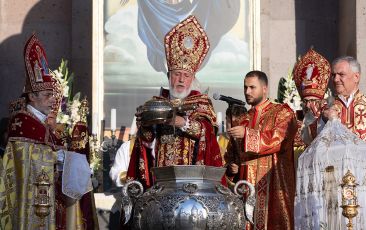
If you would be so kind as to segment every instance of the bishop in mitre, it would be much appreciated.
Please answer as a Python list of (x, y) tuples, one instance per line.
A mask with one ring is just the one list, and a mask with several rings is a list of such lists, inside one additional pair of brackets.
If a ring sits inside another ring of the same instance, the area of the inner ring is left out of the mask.
[[(353, 229), (363, 229), (366, 225), (366, 160), (364, 155), (366, 151), (366, 143), (353, 130), (346, 127), (343, 123), (342, 116), (338, 118), (335, 116), (327, 122), (322, 130), (319, 129), (319, 125), (307, 126), (305, 123), (302, 131), (310, 133), (317, 133), (308, 147), (300, 157), (298, 163), (296, 183), (295, 210), (295, 229), (312, 229), (316, 230), (325, 229), (333, 230), (342, 229), (347, 229), (348, 219), (342, 215), (342, 179), (348, 171), (353, 174), (358, 185), (355, 189), (356, 193), (349, 193), (345, 200), (351, 199), (359, 205), (358, 210), (358, 215), (352, 219)], [(332, 106), (329, 102), (333, 101), (328, 99), (328, 103), (322, 99), (327, 85), (321, 84), (316, 87), (307, 87), (301, 86), (302, 78), (306, 78), (306, 69), (310, 61), (314, 64), (314, 68), (312, 72), (314, 82), (328, 82), (331, 72), (329, 63), (323, 57), (312, 50), (307, 53), (297, 64), (294, 70), (294, 79), (297, 86), (308, 109), (308, 113), (312, 112), (316, 121), (322, 119), (321, 112)], [(308, 137), (311, 135), (303, 135), (303, 137)], [(324, 88), (324, 92), (318, 90)]]

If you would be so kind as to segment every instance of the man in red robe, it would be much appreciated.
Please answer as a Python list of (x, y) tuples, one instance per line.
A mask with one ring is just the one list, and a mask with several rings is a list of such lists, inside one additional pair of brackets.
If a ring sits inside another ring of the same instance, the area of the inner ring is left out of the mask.
[[(279, 104), (271, 102), (267, 97), (268, 87), (268, 80), (266, 74), (260, 71), (251, 71), (245, 76), (244, 83), (244, 92), (247, 103), (252, 106), (250, 110), (240, 118), (240, 125), (232, 128), (228, 129), (228, 133), (231, 137), (226, 156), (226, 162), (228, 163), (227, 178), (233, 182), (243, 179), (255, 185), (255, 193), (256, 203), (254, 211), (254, 225), (248, 224), (246, 229), (276, 229), (281, 230), (294, 228), (293, 218), (294, 216), (295, 176), (293, 154), (293, 145), (297, 127), (296, 119), (294, 114), (290, 107), (286, 104)], [(236, 144), (237, 141), (242, 144)]]
[(155, 100), (161, 100), (170, 102), (173, 106), (179, 106), (189, 108), (182, 113), (178, 113), (170, 120), (161, 124), (150, 125), (141, 120), (141, 113), (136, 113), (137, 117), (139, 129), (133, 150), (127, 174), (127, 181), (132, 180), (138, 180), (143, 184), (145, 188), (150, 187), (153, 183), (150, 171), (150, 167), (156, 167), (176, 165), (201, 165), (222, 166), (222, 159), (216, 137), (216, 116), (210, 98), (205, 94), (201, 94), (195, 86), (197, 82), (195, 75), (203, 61), (209, 49), (209, 44), (208, 39), (203, 29), (194, 16), (191, 16), (186, 19), (174, 27), (165, 37), (165, 44), (168, 69), (169, 90), (163, 89), (160, 96), (152, 98)]

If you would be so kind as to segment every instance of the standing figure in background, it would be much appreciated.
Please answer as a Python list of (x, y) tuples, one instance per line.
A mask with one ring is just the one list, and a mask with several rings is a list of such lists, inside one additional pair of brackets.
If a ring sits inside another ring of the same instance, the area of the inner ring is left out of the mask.
[[(99, 229), (98, 222), (95, 205), (94, 197), (94, 193), (91, 189), (85, 190), (79, 199), (68, 199), (74, 201), (68, 204), (71, 205), (66, 209), (67, 225), (72, 227), (69, 229), (76, 228), (73, 226), (81, 226), (85, 230), (90, 230)], [(72, 151), (86, 157), (87, 163), (89, 167), (91, 158), (90, 154), (89, 135), (90, 137), (87, 122), (87, 116), (89, 112), (88, 103), (87, 99), (83, 99), (79, 108), (80, 120), (73, 125), (71, 136), (71, 142), (67, 149), (70, 151)], [(64, 164), (70, 164), (69, 168), (73, 167), (71, 162), (64, 161)], [(89, 174), (89, 180), (92, 174)], [(79, 215), (75, 215), (80, 211)]]
[[(244, 105), (233, 104), (229, 104), (228, 109), (227, 107), (225, 115), (226, 125), (226, 130), (230, 129), (232, 127), (239, 125), (240, 117), (247, 111)], [(218, 142), (220, 147), (220, 151), (223, 159), (223, 165), (226, 165), (225, 157), (226, 151), (227, 153), (227, 148), (229, 141), (230, 138), (226, 131), (225, 131), (220, 134), (218, 138)]]
[[(67, 229), (84, 229), (86, 230), (99, 229), (95, 206), (94, 195), (90, 182), (90, 158), (89, 133), (87, 123), (87, 117), (89, 109), (87, 100), (83, 99), (78, 109), (79, 119), (73, 123), (71, 133), (69, 133), (64, 124), (56, 123), (53, 117), (56, 112), (50, 113), (49, 119), (50, 124), (55, 123), (53, 130), (59, 142), (66, 146), (68, 151), (64, 151), (64, 157), (58, 159), (57, 176), (55, 181), (56, 199), (56, 229), (60, 230)], [(63, 94), (57, 94), (57, 102), (54, 111), (58, 111)], [(72, 180), (82, 182), (79, 184), (73, 183)], [(71, 188), (77, 184), (77, 189)]]
[(349, 56), (345, 56), (337, 58), (333, 61), (331, 70), (332, 80), (336, 96), (332, 103), (317, 110), (318, 115), (307, 127), (317, 126), (317, 129), (313, 128), (304, 129), (303, 137), (310, 143), (322, 129), (327, 121), (331, 119), (339, 118), (343, 124), (361, 139), (366, 141), (366, 118), (364, 112), (366, 108), (366, 98), (364, 94), (360, 92), (359, 85), (361, 74), (361, 68), (359, 63), (355, 58)]
[(241, 149), (236, 148), (232, 141), (230, 141), (226, 155), (227, 163), (227, 178), (234, 182), (243, 179), (255, 185), (255, 193), (256, 203), (254, 211), (254, 225), (248, 224), (246, 229), (294, 229), (294, 207), (295, 185), (295, 177), (293, 153), (293, 145), (297, 127), (295, 115), (291, 108), (286, 104), (279, 104), (271, 102), (267, 97), (268, 89), (268, 79), (265, 73), (258, 71), (251, 71), (245, 76), (244, 83), (244, 92), (247, 103), (252, 106), (248, 113), (243, 114), (240, 119), (240, 125), (230, 128), (227, 131), (231, 138), (230, 140), (241, 139), (242, 142)]
[[(317, 133), (318, 125), (315, 121), (319, 119), (321, 110), (328, 103), (324, 97), (327, 90), (331, 70), (329, 62), (321, 55), (311, 48), (296, 64), (293, 71), (293, 79), (303, 103), (302, 105), (303, 109), (297, 112), (298, 118), (302, 116), (302, 121), (298, 120), (298, 126), (299, 128), (295, 140), (295, 164), (297, 167), (297, 162), (300, 155), (304, 152), (305, 148), (309, 145)], [(305, 81), (311, 81), (311, 84), (305, 85), (302, 83)], [(330, 94), (327, 98), (331, 98)]]
[(141, 120), (142, 114), (138, 112), (136, 115), (139, 127), (127, 175), (127, 180), (139, 180), (145, 187), (150, 187), (153, 183), (150, 171), (150, 167), (156, 167), (176, 165), (201, 165), (222, 166), (222, 160), (218, 144), (216, 138), (216, 115), (210, 99), (207, 94), (201, 94), (196, 87), (197, 83), (195, 75), (203, 61), (209, 49), (209, 41), (203, 29), (194, 16), (191, 16), (186, 19), (174, 27), (165, 37), (165, 47), (168, 69), (169, 90), (163, 89), (160, 96), (152, 98), (154, 99), (166, 101), (176, 106), (197, 107), (196, 109), (189, 109), (183, 114), (177, 114), (173, 119), (161, 124), (152, 125), (145, 121)]
[(127, 172), (133, 147), (135, 142), (136, 136), (136, 118), (134, 118), (134, 119), (131, 126), (129, 136), (129, 140), (121, 145), (116, 154), (115, 159), (109, 173), (111, 180), (115, 183), (117, 187), (122, 187), (123, 185), (126, 181)]
[[(17, 100), (11, 106), (11, 113), (8, 142), (5, 151), (0, 172), (0, 229), (39, 229), (40, 219), (36, 214), (36, 203), (41, 202), (38, 198), (37, 189), (35, 184), (36, 178), (44, 174), (48, 179), (51, 185), (48, 190), (49, 197), (48, 202), (50, 205), (49, 209), (50, 213), (44, 218), (45, 229), (55, 229), (55, 196), (53, 183), (54, 179), (54, 172), (57, 156), (57, 147), (54, 142), (55, 138), (50, 128), (46, 122), (47, 115), (51, 112), (53, 104), (55, 103), (54, 92), (56, 81), (48, 73), (47, 61), (45, 52), (41, 44), (35, 35), (32, 35), (26, 44), (24, 51), (24, 57), (26, 69), (26, 82), (23, 93), (24, 97)], [(35, 64), (41, 62), (41, 57), (46, 64), (41, 68), (35, 69)], [(37, 79), (37, 73), (42, 77)]]
[[(324, 97), (327, 90), (331, 70), (329, 62), (322, 56), (314, 50), (310, 49), (296, 64), (293, 71), (293, 77), (297, 88), (303, 102), (303, 112), (304, 118), (300, 136), (306, 145), (309, 145), (316, 135), (317, 131), (319, 128), (318, 123), (314, 121), (319, 119), (321, 111), (327, 103)], [(304, 81), (311, 82), (311, 84), (304, 85)], [(308, 71), (310, 67), (311, 71)]]

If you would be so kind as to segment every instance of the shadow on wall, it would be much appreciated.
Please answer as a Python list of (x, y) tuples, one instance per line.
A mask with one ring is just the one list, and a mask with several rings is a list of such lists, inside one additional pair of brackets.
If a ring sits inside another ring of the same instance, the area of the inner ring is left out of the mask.
[[(70, 59), (71, 55), (71, 35), (72, 1), (68, 0), (41, 0), (33, 6), (24, 18), (21, 33), (12, 35), (4, 40), (0, 45), (0, 75), (2, 82), (0, 85), (1, 98), (0, 96), (0, 117), (8, 117), (8, 106), (11, 101), (16, 99), (21, 95), (25, 82), (25, 67), (23, 55), (24, 45), (33, 32), (35, 33), (45, 47), (45, 49), (50, 69), (56, 69), (62, 58)], [(4, 9), (6, 10), (14, 10), (13, 9)]]
[(339, 22), (339, 5), (338, 1), (330, 0), (319, 1), (317, 0), (310, 0), (306, 1), (300, 0), (295, 0), (296, 35), (296, 56), (304, 55), (311, 46), (318, 52), (331, 62), (335, 58), (337, 57), (338, 51), (338, 44), (339, 30), (338, 26)]

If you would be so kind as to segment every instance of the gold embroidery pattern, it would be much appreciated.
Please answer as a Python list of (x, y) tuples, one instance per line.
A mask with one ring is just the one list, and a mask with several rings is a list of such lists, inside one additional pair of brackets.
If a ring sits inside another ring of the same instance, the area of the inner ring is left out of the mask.
[(322, 56), (311, 48), (295, 65), (293, 74), (295, 83), (300, 94), (302, 98), (309, 96), (314, 96), (320, 99), (323, 99), (328, 83), (330, 77), (331, 69), (329, 62)]
[(181, 69), (189, 71), (193, 73), (197, 72), (200, 66), (208, 52), (209, 48), (209, 43), (208, 38), (205, 32), (194, 16), (191, 16), (186, 19), (177, 25), (166, 35), (165, 40), (165, 46), (167, 63), (169, 71), (174, 70)]
[[(52, 182), (54, 179), (54, 164), (56, 161), (56, 154), (49, 146), (41, 144), (29, 143), (18, 141), (15, 142), (11, 141), (7, 145), (3, 159), (3, 163), (4, 167), (1, 172), (4, 177), (0, 181), (0, 202), (2, 210), (0, 217), (1, 225), (6, 229), (38, 229), (39, 219), (35, 214), (33, 205), (34, 201), (34, 182), (42, 167), (48, 175)], [(56, 207), (50, 206), (50, 215), (46, 219), (46, 229), (55, 229), (55, 223), (54, 208)], [(50, 203), (54, 204), (54, 186), (50, 186)]]
[[(144, 171), (145, 169), (144, 160), (140, 158), (139, 161), (139, 166), (138, 164), (139, 171)], [(141, 175), (141, 179), (145, 179), (143, 180), (147, 179), (145, 178), (145, 174), (143, 172)]]
[(82, 139), (80, 140), (73, 140), (71, 143), (71, 149), (84, 149), (86, 145), (88, 142), (88, 137), (85, 132), (81, 132), (81, 134), (78, 133), (75, 137), (75, 139)]
[(199, 135), (201, 132), (201, 123), (198, 121), (193, 120), (189, 122), (191, 123), (190, 124), (186, 131), (188, 135), (195, 136)]
[(246, 127), (245, 146), (246, 147), (245, 151), (253, 152), (258, 153), (259, 151), (259, 147), (260, 135), (259, 131), (252, 129)]
[(142, 132), (142, 134), (146, 140), (151, 140), (153, 135), (151, 131), (148, 131), (146, 130)]
[(366, 98), (361, 92), (357, 92), (353, 101), (351, 104), (348, 108), (344, 106), (344, 105), (338, 97), (335, 101), (335, 105), (338, 110), (341, 111), (341, 122), (354, 133), (361, 138), (361, 139), (366, 140), (366, 110), (365, 112), (366, 106)]
[[(294, 186), (292, 150), (292, 138), (294, 138), (297, 126), (294, 114), (290, 108), (286, 105), (272, 103), (264, 104), (255, 109), (251, 110), (240, 119), (241, 125), (246, 126), (246, 131), (244, 139), (244, 143), (245, 152), (242, 158), (241, 169), (244, 173), (244, 177), (247, 181), (256, 185), (256, 194), (257, 202), (255, 208), (255, 221), (254, 225), (247, 225), (247, 230), (252, 229), (293, 229), (293, 207), (290, 206), (293, 204)], [(282, 149), (280, 145), (285, 146)], [(285, 149), (289, 151), (283, 151)]]
[[(190, 154), (190, 141), (186, 138), (184, 138), (184, 144), (183, 155), (183, 159), (184, 165), (190, 165), (192, 164), (191, 159), (192, 161)], [(194, 146), (194, 141), (193, 144)]]

